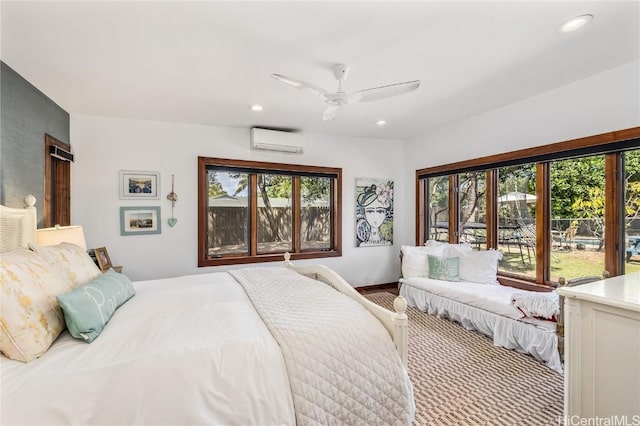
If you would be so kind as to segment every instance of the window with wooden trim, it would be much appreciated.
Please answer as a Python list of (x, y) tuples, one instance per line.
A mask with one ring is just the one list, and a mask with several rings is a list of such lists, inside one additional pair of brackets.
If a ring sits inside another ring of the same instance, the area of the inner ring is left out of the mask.
[(417, 170), (416, 244), (422, 244), (429, 238), (454, 242), (470, 242), (475, 249), (495, 248), (503, 251), (504, 256), (499, 266), (500, 280), (512, 284), (531, 283), (549, 285), (561, 276), (568, 278), (589, 275), (600, 275), (605, 269), (611, 276), (640, 271), (640, 148), (640, 127), (441, 166)]
[(337, 256), (341, 256), (341, 169), (337, 168), (198, 157), (198, 189), (199, 199), (198, 216), (198, 266), (208, 266), (273, 261), (282, 261), (284, 252), (290, 252), (293, 259), (300, 259)]
[(70, 190), (71, 186), (70, 182), (71, 164), (73, 160), (73, 156), (70, 145), (59, 140), (45, 133), (44, 188), (44, 226), (49, 228), (55, 225), (70, 226)]

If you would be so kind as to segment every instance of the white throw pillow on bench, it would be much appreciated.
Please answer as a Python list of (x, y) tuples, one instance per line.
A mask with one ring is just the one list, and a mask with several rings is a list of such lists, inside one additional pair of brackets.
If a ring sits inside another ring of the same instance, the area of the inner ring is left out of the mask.
[(446, 244), (435, 246), (402, 246), (402, 274), (403, 278), (420, 277), (429, 277), (429, 262), (428, 255), (442, 257), (444, 254)]
[(445, 255), (451, 257), (459, 257), (459, 277), (461, 281), (465, 281), (486, 284), (499, 284), (497, 280), (498, 261), (502, 259), (503, 253), (495, 249), (478, 251), (461, 250), (457, 247), (450, 245), (446, 250)]

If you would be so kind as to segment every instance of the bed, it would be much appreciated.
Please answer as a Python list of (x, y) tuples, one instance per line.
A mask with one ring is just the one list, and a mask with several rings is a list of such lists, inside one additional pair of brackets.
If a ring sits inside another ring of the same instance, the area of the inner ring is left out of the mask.
[[(556, 292), (532, 292), (499, 285), (496, 277), (497, 265), (500, 255), (498, 251), (472, 251), (471, 247), (465, 244), (453, 245), (432, 242), (428, 246), (420, 247), (404, 246), (401, 257), (403, 264), (403, 276), (400, 280), (400, 295), (406, 299), (409, 306), (415, 307), (426, 313), (458, 322), (467, 329), (475, 330), (492, 338), (494, 345), (516, 350), (530, 355), (555, 371), (562, 372), (562, 362), (558, 347), (558, 337), (556, 333), (556, 317), (547, 315), (547, 319), (540, 318), (513, 302), (515, 296), (521, 300), (534, 300), (548, 306), (555, 306), (554, 311), (558, 309), (558, 296)], [(459, 270), (462, 279), (450, 280), (429, 278), (429, 268), (421, 269), (415, 266), (423, 264), (429, 255), (439, 257), (455, 256), (459, 258)], [(473, 258), (482, 258), (481, 262), (470, 260)], [(465, 268), (464, 260), (470, 263)]]
[[(401, 298), (395, 299), (395, 314), (368, 301), (333, 271), (323, 266), (296, 267), (287, 259), (283, 266), (250, 268), (126, 284), (126, 277), (109, 271), (57, 297), (68, 326), (43, 353), (26, 362), (4, 356), (20, 357), (8, 349), (6, 324), (11, 318), (12, 300), (25, 300), (9, 293), (16, 290), (4, 281), (16, 270), (17, 259), (64, 268), (49, 273), (51, 286), (60, 285), (55, 277), (91, 275), (90, 267), (72, 269), (51, 259), (64, 250), (65, 259), (72, 257), (73, 245), (62, 243), (60, 247), (2, 248), (3, 297), (1, 318), (3, 329), (1, 368), (2, 389), (0, 411), (2, 424), (390, 424), (411, 424), (414, 414), (413, 392), (407, 373), (407, 331), (406, 302)], [(84, 293), (96, 283), (118, 278), (121, 291), (131, 288), (133, 295), (116, 308), (97, 336), (86, 331), (76, 338), (78, 325), (67, 318), (69, 295)], [(20, 209), (1, 209), (0, 221), (3, 234), (6, 227), (16, 228)], [(16, 240), (20, 246), (32, 242), (33, 232), (21, 224), (16, 233), (27, 232)], [(35, 219), (30, 206), (22, 217), (29, 221)], [(55, 322), (56, 310), (47, 313), (48, 324)], [(1, 219), (6, 215), (13, 216), (8, 222)]]

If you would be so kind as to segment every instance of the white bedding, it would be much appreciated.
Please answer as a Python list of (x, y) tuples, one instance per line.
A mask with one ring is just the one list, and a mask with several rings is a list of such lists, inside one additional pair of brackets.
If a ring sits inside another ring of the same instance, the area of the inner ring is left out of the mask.
[(484, 284), (469, 282), (453, 282), (438, 280), (422, 277), (413, 277), (399, 280), (405, 284), (471, 306), (513, 319), (531, 323), (544, 328), (555, 330), (556, 322), (524, 317), (523, 312), (511, 304), (511, 298), (514, 293), (533, 293), (537, 296), (547, 298), (558, 301), (558, 294), (554, 292), (532, 292), (513, 288), (508, 286)]
[[(298, 425), (410, 425), (413, 419), (414, 406), (411, 382), (386, 329), (360, 304), (344, 294), (338, 294), (329, 286), (285, 268), (263, 267), (242, 269), (230, 272), (244, 288), (254, 306), (281, 347), (289, 375)], [(345, 327), (345, 317), (349, 323)]]
[[(448, 318), (461, 324), (469, 330), (475, 330), (492, 338), (495, 345), (529, 354), (555, 371), (562, 372), (563, 368), (558, 351), (558, 342), (554, 322), (522, 317), (523, 313), (511, 305), (511, 297), (514, 292), (524, 291), (504, 286), (462, 282), (450, 282), (417, 277), (400, 280), (403, 284), (399, 293), (407, 300), (408, 304), (432, 315)], [(552, 299), (558, 296), (556, 292), (550, 293), (536, 293)]]
[(292, 397), (281, 351), (240, 286), (226, 273), (214, 273), (134, 283), (137, 295), (116, 311), (100, 337), (90, 344), (75, 340), (65, 331), (43, 357), (28, 364), (1, 358), (2, 379), (0, 424), (110, 424), (295, 424)]

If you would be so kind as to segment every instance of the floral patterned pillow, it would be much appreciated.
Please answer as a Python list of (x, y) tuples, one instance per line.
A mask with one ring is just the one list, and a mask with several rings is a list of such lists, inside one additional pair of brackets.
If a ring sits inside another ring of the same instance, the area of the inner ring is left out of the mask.
[(31, 249), (40, 255), (56, 269), (61, 277), (74, 288), (93, 280), (101, 275), (100, 270), (85, 250), (77, 245), (63, 242), (57, 245), (49, 246), (41, 246), (33, 244), (28, 244)]
[(24, 362), (29, 362), (43, 355), (65, 327), (63, 313), (56, 299), (57, 295), (70, 291), (72, 287), (60, 277), (55, 269), (42, 257), (24, 248), (19, 248), (0, 256), (0, 298), (1, 302), (0, 319), (0, 351), (8, 358)]

